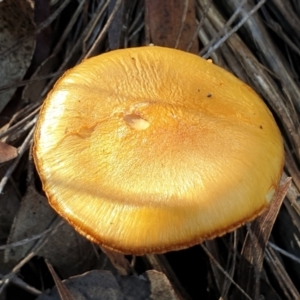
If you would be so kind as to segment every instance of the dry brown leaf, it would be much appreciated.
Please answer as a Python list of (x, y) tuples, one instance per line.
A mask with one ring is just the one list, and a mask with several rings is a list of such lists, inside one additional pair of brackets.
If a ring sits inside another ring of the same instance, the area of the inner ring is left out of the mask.
[[(179, 0), (162, 1), (160, 0), (146, 0), (145, 3), (146, 18), (145, 16), (146, 27), (149, 31), (150, 37), (150, 42), (156, 44), (154, 45), (169, 47), (184, 50), (188, 49), (189, 45), (192, 41), (197, 27), (196, 23), (195, 6), (194, 0), (185, 1)], [(198, 42), (196, 38), (189, 52), (198, 53)]]
[(2, 163), (13, 159), (18, 156), (18, 152), (16, 148), (3, 142), (0, 142), (0, 163)]
[[(38, 255), (47, 258), (63, 277), (68, 277), (72, 275), (84, 272), (93, 266), (95, 262), (95, 255), (93, 245), (83, 237), (76, 233), (72, 227), (65, 222), (55, 233), (51, 235), (43, 248), (39, 251)], [(10, 243), (24, 239), (43, 232), (48, 229), (52, 222), (57, 216), (48, 203), (47, 199), (39, 194), (32, 186), (29, 186), (26, 194), (21, 203), (21, 206), (16, 216), (7, 242)], [(16, 263), (26, 256), (30, 251), (36, 241), (35, 240), (22, 246), (6, 249), (5, 254), (6, 262)]]
[[(25, 74), (30, 64), (34, 49), (35, 43), (35, 39), (33, 34), (35, 27), (33, 23), (33, 10), (32, 1), (28, 0), (10, 0), (8, 1), (0, 1), (0, 78), (1, 86), (13, 84), (21, 80)], [(0, 92), (0, 113), (10, 100), (16, 89), (15, 87)]]
[[(50, 226), (52, 220), (55, 216), (55, 212), (49, 208), (45, 198), (40, 195), (36, 192), (34, 188), (29, 187), (27, 193), (22, 200), (20, 208), (15, 218), (7, 243), (12, 243), (23, 239), (28, 238), (33, 235), (40, 233), (45, 230)], [(13, 261), (17, 262), (27, 255), (30, 250), (36, 241), (34, 241), (19, 247), (10, 249), (6, 249), (5, 254), (6, 261)]]
[[(114, 277), (110, 271), (91, 271), (81, 275), (73, 277), (64, 281), (64, 284), (76, 300), (118, 300), (127, 299), (142, 300), (146, 299), (159, 300), (178, 300), (178, 298), (174, 292), (170, 283), (164, 274), (151, 270), (153, 271), (148, 271), (139, 276)], [(37, 300), (60, 300), (56, 287), (49, 292), (43, 294), (38, 297)]]
[(243, 251), (242, 250), (243, 259), (239, 269), (237, 281), (244, 290), (255, 299), (257, 298), (260, 292), (259, 283), (259, 278), (262, 268), (265, 250), (268, 241), (274, 224), (281, 206), (291, 182), (291, 178), (287, 178), (285, 182), (280, 187), (275, 195), (271, 206), (261, 215), (257, 219), (253, 221), (250, 227), (248, 238), (245, 239)]
[[(249, 235), (245, 242), (243, 251), (244, 257), (253, 263), (253, 247), (256, 247), (257, 251), (259, 249), (258, 258), (259, 265), (257, 266), (261, 271), (264, 253), (264, 250), (269, 239), (273, 226), (278, 214), (283, 201), (290, 186), (291, 182), (291, 178), (287, 178), (285, 182), (280, 186), (277, 192), (274, 197), (272, 204), (265, 212), (252, 222), (251, 226), (251, 230), (255, 236), (255, 240), (251, 240), (251, 236)], [(253, 242), (255, 243), (253, 246)]]

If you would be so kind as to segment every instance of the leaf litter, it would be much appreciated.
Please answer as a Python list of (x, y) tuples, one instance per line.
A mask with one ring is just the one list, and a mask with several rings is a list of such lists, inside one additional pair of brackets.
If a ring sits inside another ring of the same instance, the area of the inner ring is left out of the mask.
[[(0, 189), (0, 212), (1, 251), (0, 260), (1, 299), (14, 299), (26, 296), (41, 299), (59, 299), (55, 288), (50, 292), (53, 285), (49, 271), (38, 258), (47, 259), (54, 269), (56, 281), (61, 279), (75, 299), (102, 299), (132, 298), (137, 299), (163, 299), (161, 295), (169, 295), (169, 299), (259, 299), (262, 295), (267, 299), (299, 299), (300, 274), (299, 269), (300, 201), (300, 132), (299, 119), (300, 105), (299, 72), (300, 36), (298, 30), (300, 7), (296, 0), (280, 1), (229, 0), (225, 2), (202, 0), (172, 0), (161, 9), (161, 1), (124, 0), (68, 1), (48, 1), (44, 11), (32, 1), (1, 1), (0, 7), (23, 3), (15, 15), (28, 26), (18, 31), (19, 22), (10, 22), (0, 9), (0, 27), (13, 26), (1, 36), (0, 61), (20, 70), (15, 75), (0, 72), (1, 83), (0, 90), (1, 105), (0, 156), (2, 163)], [(254, 88), (264, 99), (274, 115), (284, 138), (286, 157), (283, 179), (284, 191), (270, 209), (250, 224), (224, 237), (205, 242), (202, 249), (198, 246), (172, 254), (137, 257), (123, 257), (109, 260), (101, 249), (82, 238), (67, 224), (59, 219), (50, 208), (42, 191), (31, 157), (32, 135), (41, 103), (55, 82), (62, 73), (85, 58), (114, 49), (145, 45), (151, 43), (197, 52), (230, 71)], [(158, 293), (151, 293), (148, 288), (159, 283), (163, 284)], [(37, 49), (47, 49), (44, 54), (37, 50), (33, 53), (36, 44)], [(123, 268), (127, 271), (121, 276), (117, 271)], [(39, 14), (44, 16), (40, 21), (33, 17)], [(31, 280), (32, 274), (37, 274), (35, 281)], [(106, 294), (108, 286), (111, 294)], [(115, 295), (106, 298), (102, 295)], [(179, 259), (172, 260), (173, 255)]]

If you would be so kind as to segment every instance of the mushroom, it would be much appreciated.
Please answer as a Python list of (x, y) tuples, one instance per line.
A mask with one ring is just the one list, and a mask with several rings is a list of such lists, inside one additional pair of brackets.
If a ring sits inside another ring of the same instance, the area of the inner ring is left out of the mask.
[(86, 60), (64, 74), (57, 82), (44, 103), (37, 124), (34, 141), (34, 160), (50, 205), (78, 231), (92, 241), (112, 250), (128, 254), (162, 253), (168, 251), (182, 249), (224, 234), (255, 218), (269, 205), (278, 187), (284, 161), (283, 143), (280, 132), (269, 109), (251, 88), (223, 69), (195, 55), (173, 49), (151, 46), (112, 51)]

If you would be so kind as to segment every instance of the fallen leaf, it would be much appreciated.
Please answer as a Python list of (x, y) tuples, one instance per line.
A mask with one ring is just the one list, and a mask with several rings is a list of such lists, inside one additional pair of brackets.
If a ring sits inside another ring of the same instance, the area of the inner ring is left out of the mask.
[(192, 40), (197, 29), (195, 9), (195, 1), (193, 0), (188, 1), (176, 0), (163, 1), (159, 0), (145, 0), (145, 10), (146, 12), (145, 17), (146, 27), (149, 31), (150, 37), (150, 42), (155, 45), (176, 48), (183, 50), (187, 50), (189, 47), (191, 42), (193, 42), (192, 46), (189, 50), (189, 52), (198, 53), (198, 39)]
[[(44, 257), (49, 260), (54, 267), (59, 271), (61, 276), (66, 277), (83, 272), (89, 269), (94, 265), (96, 259), (93, 246), (90, 242), (80, 235), (68, 224), (65, 222), (57, 231), (50, 236), (44, 246), (37, 254)], [(49, 205), (47, 199), (41, 195), (31, 186), (29, 186), (26, 194), (23, 199), (19, 210), (15, 218), (7, 243), (13, 243), (40, 233), (48, 229), (54, 218), (59, 218)], [(18, 247), (5, 249), (5, 258), (6, 262), (14, 262), (15, 264), (27, 255), (37, 240), (33, 241)]]
[(0, 142), (0, 163), (2, 163), (13, 159), (18, 156), (18, 153), (17, 148), (14, 147), (3, 142)]
[[(178, 299), (170, 283), (164, 274), (153, 270), (148, 271), (139, 276), (121, 276), (117, 278), (109, 271), (98, 270), (94, 270), (78, 276), (75, 276), (64, 281), (63, 282), (72, 295), (75, 300), (118, 300), (127, 299), (142, 300), (146, 299), (159, 300), (178, 300)], [(52, 292), (46, 291), (35, 300), (60, 300), (56, 286), (50, 291)]]
[[(26, 72), (30, 64), (35, 45), (35, 38), (33, 34), (34, 32), (35, 26), (33, 22), (33, 8), (32, 1), (28, 0), (11, 0), (7, 1), (0, 1), (0, 78), (1, 86), (4, 86), (16, 83), (22, 79)], [(13, 87), (0, 91), (0, 113), (10, 100), (17, 88)]]

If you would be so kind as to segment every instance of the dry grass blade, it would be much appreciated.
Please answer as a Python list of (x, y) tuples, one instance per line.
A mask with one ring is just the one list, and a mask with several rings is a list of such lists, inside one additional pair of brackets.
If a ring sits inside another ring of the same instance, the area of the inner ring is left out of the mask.
[(53, 278), (59, 294), (61, 299), (62, 300), (75, 300), (69, 291), (60, 279), (56, 273), (54, 269), (50, 263), (47, 260), (45, 261), (51, 274)]
[(0, 246), (0, 250), (4, 250), (6, 249), (13, 248), (24, 245), (25, 244), (29, 243), (33, 241), (41, 238), (49, 233), (54, 229), (52, 228), (50, 228), (39, 234), (34, 235), (29, 238), (23, 239), (19, 241), (10, 243), (8, 244), (2, 245)]
[(288, 32), (292, 32), (297, 38), (298, 39), (300, 39), (300, 31), (299, 33), (300, 22), (299, 15), (295, 9), (294, 10), (295, 5), (289, 1), (283, 2), (280, 0), (273, 0), (272, 3), (275, 6), (269, 6), (271, 11), (276, 15), (278, 19), (285, 19), (284, 24), (282, 21), (282, 26), (278, 25), (281, 27), (285, 27), (286, 28)]
[[(206, 52), (208, 57), (213, 51), (210, 51), (211, 47), (220, 39), (220, 37), (225, 35), (226, 31), (230, 30), (230, 27), (234, 21), (235, 21), (243, 6), (246, 2), (248, 0), (242, 0), (239, 6), (233, 14), (226, 23), (226, 25), (219, 31), (215, 34), (213, 39), (212, 39), (208, 42), (205, 45), (201, 50), (199, 54), (203, 57)], [(219, 42), (218, 46), (215, 45), (214, 47), (215, 49), (221, 45)], [(227, 38), (228, 37), (233, 34), (232, 33), (232, 31), (230, 35), (227, 34)], [(207, 14), (208, 10), (207, 10), (205, 15)], [(227, 39), (222, 40), (225, 42), (226, 40)], [(209, 8), (208, 4), (207, 7)], [(199, 29), (200, 30), (201, 26)]]
[[(285, 87), (289, 97), (279, 89), (273, 78), (266, 72), (266, 68), (262, 66), (244, 42), (236, 35), (233, 35), (228, 39), (227, 44), (234, 54), (238, 64), (240, 64), (242, 71), (246, 73), (250, 85), (254, 87), (266, 100), (267, 102), (280, 119), (286, 133), (284, 136), (292, 145), (293, 152), (299, 161), (300, 138), (299, 133), (300, 127), (299, 122), (299, 118), (295, 118), (295, 107), (289, 99), (293, 99), (295, 102), (299, 97), (293, 89), (297, 83), (289, 75), (289, 85)], [(225, 25), (225, 21), (214, 5), (213, 5), (208, 14), (208, 20), (214, 28), (215, 26), (218, 33)], [(286, 80), (285, 75), (281, 72), (279, 67), (275, 72), (275, 74), (279, 74), (282, 79)], [(267, 55), (269, 52), (264, 51), (264, 55)], [(275, 49), (271, 44), (270, 48)], [(280, 56), (276, 59), (280, 61)], [(276, 56), (277, 51), (273, 54)], [(283, 65), (280, 66), (285, 69)], [(289, 74), (288, 70), (285, 71)], [(203, 10), (205, 7), (203, 4)], [(292, 98), (290, 96), (294, 94)]]
[[(20, 288), (32, 295), (37, 296), (41, 294), (42, 292), (34, 287), (28, 284), (18, 277), (14, 277), (11, 279), (11, 283), (15, 286)], [(3, 276), (1, 274), (0, 276), (0, 287), (3, 283), (2, 280)]]
[[(75, 64), (76, 63), (80, 62), (83, 58), (87, 58), (86, 53), (87, 49), (90, 43), (94, 44), (94, 35), (97, 30), (97, 24), (101, 19), (103, 22), (104, 15), (108, 5), (108, 2), (103, 3), (101, 0), (93, 11), (90, 19), (77, 38), (71, 42), (69, 46), (70, 51), (66, 52), (63, 60), (59, 66), (57, 72), (56, 71), (57, 76), (53, 77), (48, 83), (43, 91), (41, 97), (45, 97), (45, 96), (53, 86), (59, 77), (70, 65), (70, 60), (75, 60)], [(54, 56), (57, 55), (56, 52), (52, 52)], [(63, 44), (62, 43), (63, 39), (61, 39), (59, 43)], [(72, 19), (69, 24), (73, 23)], [(68, 26), (68, 29), (72, 26)], [(80, 55), (77, 55), (79, 51)], [(67, 30), (64, 32), (68, 32)]]
[(53, 224), (50, 224), (54, 227), (53, 228), (49, 234), (44, 236), (36, 242), (36, 243), (32, 248), (30, 252), (16, 265), (14, 267), (11, 271), (11, 272), (3, 276), (2, 283), (0, 287), (0, 295), (3, 293), (5, 288), (24, 265), (32, 259), (44, 245), (52, 234), (64, 223), (60, 222), (62, 221), (58, 222), (58, 218), (53, 219)]
[(251, 263), (254, 263), (251, 260), (253, 256), (251, 253), (253, 248), (260, 252), (257, 255), (257, 260), (258, 264), (257, 266), (260, 272), (262, 265), (264, 253), (264, 250), (270, 237), (271, 231), (284, 199), (291, 184), (291, 178), (287, 178), (285, 182), (281, 185), (275, 195), (271, 205), (264, 213), (251, 223), (250, 230), (252, 233), (255, 240), (250, 241), (251, 237), (245, 241), (244, 245), (243, 254), (246, 259)]
[(208, 58), (211, 54), (213, 52), (221, 46), (233, 33), (237, 32), (252, 15), (257, 12), (257, 10), (267, 1), (265, 0), (261, 0), (239, 21), (239, 23), (227, 32), (225, 33), (225, 28), (230, 28), (230, 26), (236, 18), (242, 9), (243, 5), (246, 4), (246, 1), (239, 3), (232, 16), (227, 23), (223, 30), (219, 31), (218, 35), (221, 36), (224, 31), (224, 36), (216, 39), (215, 44), (209, 48), (208, 48), (206, 54), (202, 48), (201, 54), (204, 58)]
[(1, 133), (0, 132), (0, 137), (2, 140), (2, 138), (11, 134), (14, 134), (29, 121), (30, 121), (36, 117), (37, 113), (38, 113), (40, 108), (38, 107), (37, 109), (32, 112), (27, 114), (27, 116), (23, 118), (23, 119), (18, 122)]
[(280, 187), (273, 198), (272, 205), (260, 216), (252, 222), (248, 229), (248, 235), (244, 243), (242, 254), (243, 258), (238, 273), (238, 283), (246, 290), (249, 295), (255, 299), (259, 299), (259, 289), (260, 291), (259, 283), (265, 251), (273, 226), (282, 203), (291, 184), (291, 178), (288, 178)]
[[(227, 299), (231, 285), (232, 285), (233, 280), (236, 270), (238, 254), (237, 244), (238, 240), (237, 235), (237, 231), (235, 230), (232, 235), (229, 236), (233, 239), (227, 244), (232, 245), (232, 249), (229, 253), (227, 258), (225, 271), (226, 275), (224, 273), (224, 269), (221, 265), (222, 257), (218, 245), (217, 241), (213, 240), (209, 240), (204, 243), (206, 247), (213, 259), (210, 260), (211, 264), (212, 271), (219, 291), (222, 298)], [(214, 264), (216, 260), (219, 264)]]
[[(108, 30), (108, 37), (110, 48), (111, 50), (117, 49), (124, 48), (125, 44), (125, 37), (127, 34), (128, 29), (129, 31), (128, 25), (129, 19), (136, 1), (124, 0), (121, 4), (121, 6), (116, 15), (111, 25)], [(112, 1), (110, 1), (109, 6), (109, 13), (111, 14), (112, 12), (115, 8), (116, 0)]]
[(273, 249), (269, 248), (266, 251), (266, 259), (267, 263), (271, 266), (274, 271), (273, 274), (276, 276), (277, 282), (281, 287), (284, 293), (286, 299), (294, 300), (295, 299), (300, 299), (300, 295), (299, 292), (291, 280), (290, 277), (286, 271), (285, 268), (281, 262), (279, 257), (276, 254)]
[(203, 245), (201, 245), (204, 250), (208, 256), (212, 261), (213, 263), (224, 275), (237, 289), (246, 299), (252, 299), (243, 288), (240, 287), (238, 283), (234, 280), (228, 272), (226, 272), (223, 268), (218, 262), (212, 255), (208, 249), (202, 244)]
[(289, 206), (285, 201), (285, 204), (288, 210), (290, 210), (291, 213), (290, 213), (294, 224), (296, 225), (300, 232), (300, 222), (299, 218), (300, 214), (300, 210), (299, 197), (300, 195), (298, 186), (292, 182), (291, 187), (287, 193), (287, 198), (289, 202)]
[[(195, 4), (195, 14), (196, 12), (200, 14), (199, 18), (198, 16), (199, 20), (200, 21), (196, 20), (198, 24), (196, 30), (195, 30), (191, 40), (186, 49), (185, 50), (189, 52), (190, 52), (190, 50), (195, 41), (196, 40), (201, 28), (202, 28), (205, 19), (208, 11), (209, 11), (211, 4), (211, 0), (209, 0), (207, 4), (206, 5), (205, 9), (203, 12), (199, 13), (199, 10), (197, 6), (197, 1)], [(199, 50), (200, 49), (197, 49), (197, 53)]]
[(0, 86), (0, 91), (1, 91), (14, 87), (19, 87), (26, 86), (32, 83), (36, 82), (41, 81), (52, 78), (53, 77), (59, 75), (55, 73), (53, 74), (48, 74), (44, 76), (42, 76), (28, 80), (23, 80), (18, 82), (12, 83), (8, 83), (10, 84)]
[(275, 250), (281, 254), (287, 257), (300, 264), (300, 258), (295, 256), (288, 252), (282, 249), (269, 241), (268, 244), (271, 248)]
[[(289, 65), (285, 58), (281, 53), (277, 45), (275, 45), (269, 34), (265, 28), (260, 18), (256, 15), (250, 18), (245, 24), (244, 28), (248, 34), (252, 37), (252, 41), (257, 49), (261, 55), (268, 68), (275, 74), (280, 77), (281, 83), (284, 89), (286, 89), (290, 96), (290, 99), (293, 99), (293, 102), (298, 111), (300, 110), (300, 104), (297, 100), (300, 96), (300, 90), (298, 85), (295, 81), (291, 75), (291, 70)], [(239, 0), (228, 0), (228, 5), (231, 9), (231, 11), (235, 11), (239, 4)], [(252, 1), (250, 1), (245, 5), (245, 9), (241, 12), (243, 17), (248, 15), (248, 11), (252, 10)]]
[(100, 48), (101, 43), (105, 36), (117, 13), (121, 6), (123, 0), (117, 0), (115, 5), (107, 21), (102, 30), (99, 34), (97, 38), (90, 49), (85, 57), (88, 58), (93, 56), (97, 54)]

